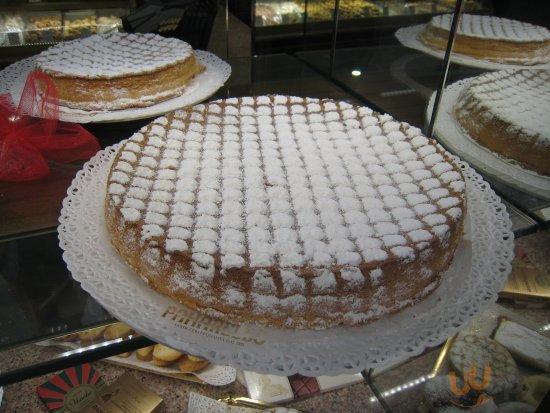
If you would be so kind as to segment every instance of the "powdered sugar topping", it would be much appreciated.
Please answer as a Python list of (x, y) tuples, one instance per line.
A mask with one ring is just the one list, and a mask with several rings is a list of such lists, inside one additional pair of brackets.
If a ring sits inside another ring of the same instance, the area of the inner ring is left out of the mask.
[[(479, 38), (510, 41), (517, 42), (536, 42), (550, 41), (550, 31), (544, 27), (509, 19), (492, 16), (480, 15), (462, 14), (459, 24), (458, 33), (469, 36)], [(448, 31), (450, 30), (453, 14), (444, 14), (435, 16), (430, 20), (430, 25)]]
[(550, 71), (541, 69), (535, 70), (520, 69), (522, 70), (508, 70), (485, 73), (470, 80), (465, 88), (464, 94), (472, 97), (471, 102), (462, 109), (467, 111), (488, 110), (491, 114), (509, 124), (518, 131), (517, 136), (536, 140), (539, 144), (550, 145), (550, 119), (548, 115), (550, 108)]
[(190, 57), (193, 51), (190, 45), (183, 41), (175, 38), (166, 38), (152, 33), (140, 34), (114, 33), (106, 35), (95, 35), (80, 39), (60, 43), (39, 54), (36, 59), (36, 65), (39, 70), (52, 74), (86, 78), (114, 78), (153, 72), (179, 63)]
[(366, 108), (355, 107), (343, 102), (282, 96), (263, 96), (216, 101), (160, 118), (132, 137), (122, 146), (118, 161), (114, 164), (108, 188), (111, 203), (122, 206), (123, 218), (129, 222), (143, 221), (141, 242), (162, 242), (169, 253), (190, 253), (197, 277), (211, 277), (216, 264), (224, 271), (246, 267), (257, 268), (253, 280), (257, 292), (267, 294), (277, 288), (262, 269), (278, 266), (285, 285), (305, 288), (305, 281), (296, 269), (311, 267), (317, 269), (311, 287), (320, 294), (336, 288), (338, 280), (330, 268), (336, 264), (344, 268), (338, 277), (351, 284), (365, 281), (358, 265), (367, 263), (371, 266), (392, 256), (412, 260), (429, 240), (443, 238), (450, 222), (460, 219), (460, 205), (465, 187), (451, 184), (464, 181), (448, 159), (417, 129), (396, 121), (388, 115), (378, 115)]

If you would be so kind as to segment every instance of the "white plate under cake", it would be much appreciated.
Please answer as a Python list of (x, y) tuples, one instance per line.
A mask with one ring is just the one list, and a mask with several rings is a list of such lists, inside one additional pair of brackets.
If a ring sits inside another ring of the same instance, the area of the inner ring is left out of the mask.
[(361, 325), (407, 308), (436, 290), (442, 273), (450, 266), (456, 246), (461, 239), (465, 207), (465, 184), (459, 168), (441, 147), (420, 134), (420, 130), (368, 109), (337, 101), (283, 96), (261, 96), (220, 100), (173, 112), (153, 121), (121, 145), (108, 174), (105, 216), (112, 243), (122, 257), (152, 288), (203, 313), (235, 323), (249, 322), (286, 328), (324, 328), (337, 325)]
[(147, 107), (182, 94), (191, 80), (204, 69), (197, 61), (192, 47), (184, 41), (173, 38), (167, 38), (154, 34), (136, 34), (114, 33), (106, 35), (94, 35), (81, 39), (60, 43), (39, 54), (36, 59), (36, 69), (45, 73), (53, 80), (57, 88), (60, 104), (70, 108), (85, 110), (114, 110)]
[[(543, 27), (523, 22), (492, 16), (463, 14), (460, 19), (458, 28), (453, 48), (453, 53), (491, 62), (502, 63), (532, 65), (550, 62), (550, 31)], [(448, 14), (434, 16), (419, 34), (418, 38), (423, 45), (435, 50), (446, 51), (453, 14)]]
[(454, 115), (459, 124), (472, 139), (502, 157), (538, 174), (550, 176), (550, 119), (548, 115), (550, 108), (550, 70), (533, 70), (521, 69), (489, 72), (469, 80), (458, 97), (454, 109)]

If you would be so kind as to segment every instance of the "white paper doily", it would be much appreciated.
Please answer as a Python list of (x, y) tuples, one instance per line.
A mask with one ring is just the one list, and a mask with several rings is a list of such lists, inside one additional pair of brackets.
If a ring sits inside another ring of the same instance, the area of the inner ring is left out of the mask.
[[(450, 59), (452, 63), (460, 64), (465, 66), (489, 70), (499, 70), (523, 68), (530, 68), (534, 69), (541, 68), (550, 68), (550, 62), (542, 64), (524, 64), (526, 65), (501, 63), (479, 59), (453, 52)], [(440, 59), (444, 59), (445, 52), (433, 49), (428, 47), (421, 42), (418, 37), (420, 33), (424, 28), (425, 24), (399, 28), (395, 33), (395, 36), (402, 45), (422, 52)]]
[(120, 258), (111, 246), (104, 222), (104, 201), (107, 173), (119, 143), (95, 155), (76, 176), (63, 203), (58, 231), (64, 259), (75, 280), (115, 317), (147, 335), (151, 339), (182, 351), (200, 355), (219, 365), (229, 365), (239, 369), (286, 376), (298, 373), (308, 376), (349, 374), (356, 373), (370, 367), (379, 367), (396, 359), (420, 354), (427, 347), (438, 345), (462, 328), (468, 321), (496, 299), (510, 271), (513, 254), (513, 237), (510, 220), (503, 204), (482, 178), (464, 162), (458, 161), (465, 174), (467, 182), (468, 216), (471, 221), (471, 233), (460, 244), (451, 267), (444, 275), (441, 286), (424, 301), (398, 314), (362, 327), (341, 327), (324, 330), (283, 330), (252, 325), (231, 325), (197, 313), (150, 289)]
[[(112, 111), (84, 111), (60, 106), (60, 120), (77, 123), (99, 123), (127, 121), (155, 117), (177, 109), (198, 103), (213, 95), (227, 80), (231, 73), (230, 65), (210, 52), (195, 50), (197, 61), (204, 66), (205, 70), (195, 77), (180, 96), (143, 108), (136, 108)], [(0, 94), (11, 93), (14, 102), (19, 102), (27, 76), (34, 68), (36, 55), (14, 63), (0, 71)]]
[[(434, 128), (434, 134), (440, 143), (450, 151), (466, 161), (479, 170), (520, 191), (526, 192), (545, 199), (550, 200), (550, 177), (546, 177), (535, 172), (525, 169), (516, 163), (500, 156), (476, 142), (468, 134), (458, 123), (453, 114), (453, 108), (462, 90), (472, 78), (458, 81), (446, 87), (442, 95)], [(427, 123), (430, 120), (435, 99), (435, 91), (429, 101), (426, 111)]]

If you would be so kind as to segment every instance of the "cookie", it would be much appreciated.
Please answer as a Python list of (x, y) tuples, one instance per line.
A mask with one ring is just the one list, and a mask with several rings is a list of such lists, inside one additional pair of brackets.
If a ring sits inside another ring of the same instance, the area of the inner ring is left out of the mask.
[(167, 366), (173, 363), (181, 357), (183, 353), (161, 344), (156, 344), (153, 349), (153, 363), (158, 366)]
[(524, 326), (508, 320), (503, 320), (500, 324), (495, 334), (494, 339), (508, 349), (515, 359), (545, 372), (550, 372), (550, 338)]
[(82, 331), (78, 333), (78, 339), (82, 342), (93, 342), (99, 340), (103, 338), (103, 334), (106, 328), (105, 326), (101, 326), (101, 327), (92, 328), (87, 330)]
[(144, 347), (137, 350), (136, 351), (136, 356), (139, 360), (144, 361), (151, 361), (153, 358), (153, 351), (155, 346), (151, 344), (151, 346)]
[(507, 391), (511, 391), (517, 387), (518, 381), (518, 369), (514, 360), (509, 351), (493, 339), (483, 336), (471, 334), (466, 334), (457, 338), (449, 352), (450, 361), (457, 374), (468, 380), (470, 386), (484, 391), (493, 397)]
[(103, 335), (106, 340), (112, 340), (124, 337), (131, 335), (134, 331), (132, 328), (121, 322), (118, 322), (108, 326), (105, 330)]
[(198, 357), (189, 355), (185, 355), (177, 361), (177, 365), (180, 371), (185, 372), (195, 372), (202, 369), (210, 363), (208, 361)]
[(455, 375), (443, 375), (434, 377), (425, 384), (423, 390), (424, 397), (432, 412), (444, 413), (463, 412), (465, 411), (483, 413), (491, 413), (496, 411), (496, 405), (492, 397), (482, 391), (466, 386), (462, 378)]

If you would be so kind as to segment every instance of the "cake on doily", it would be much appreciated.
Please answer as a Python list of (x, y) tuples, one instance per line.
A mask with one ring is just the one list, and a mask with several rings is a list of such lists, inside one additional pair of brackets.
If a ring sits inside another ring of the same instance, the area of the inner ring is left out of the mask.
[(76, 40), (61, 43), (46, 50), (38, 55), (36, 62), (36, 69), (45, 73), (55, 82), (61, 105), (75, 109), (90, 110), (113, 110), (151, 106), (156, 103), (178, 96), (185, 90), (192, 79), (204, 69), (197, 61), (192, 47), (184, 41), (173, 38), (167, 38), (154, 34), (137, 34), (113, 33), (104, 35), (99, 34)]
[(172, 112), (151, 122), (120, 146), (109, 172), (105, 205), (106, 223), (113, 245), (125, 261), (154, 289), (202, 313), (234, 323), (252, 322), (284, 328), (323, 328), (339, 325), (361, 325), (407, 308), (427, 296), (439, 286), (440, 276), (449, 266), (462, 235), (465, 208), (465, 184), (460, 170), (441, 146), (421, 135), (420, 130), (368, 109), (328, 99), (301, 98), (276, 95), (219, 100)]
[(550, 120), (548, 116), (550, 108), (550, 70), (533, 70), (521, 69), (489, 72), (468, 80), (461, 91), (454, 108), (454, 116), (460, 125), (472, 139), (493, 152), (526, 168), (542, 175), (550, 176)]
[[(462, 14), (453, 47), (453, 53), (467, 56), (476, 59), (500, 63), (533, 65), (545, 63), (550, 61), (550, 31), (543, 27), (523, 22), (493, 16)], [(447, 14), (434, 16), (419, 34), (419, 40), (426, 46), (435, 50), (446, 51), (453, 14)]]

